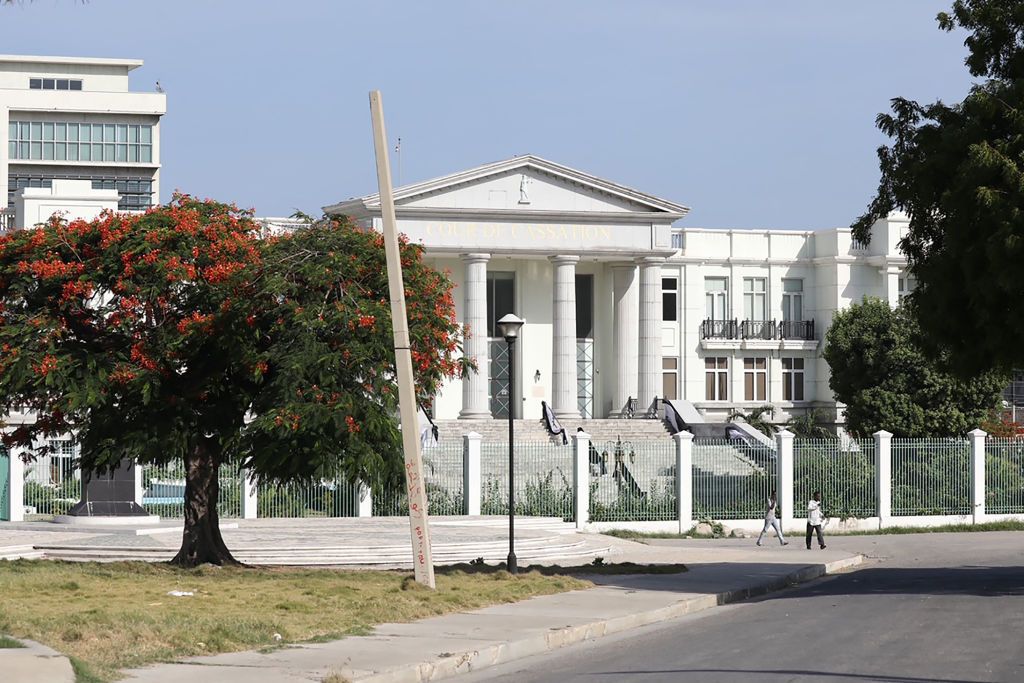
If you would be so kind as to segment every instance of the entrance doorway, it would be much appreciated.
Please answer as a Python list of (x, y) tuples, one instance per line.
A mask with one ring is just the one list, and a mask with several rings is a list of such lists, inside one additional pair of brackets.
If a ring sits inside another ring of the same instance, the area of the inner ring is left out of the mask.
[(498, 332), (497, 321), (506, 314), (514, 313), (515, 272), (487, 272), (487, 296), (489, 352), (489, 399), (491, 416), (495, 419), (507, 419), (511, 413), (515, 417), (514, 396), (514, 387), (510, 386), (508, 345)]

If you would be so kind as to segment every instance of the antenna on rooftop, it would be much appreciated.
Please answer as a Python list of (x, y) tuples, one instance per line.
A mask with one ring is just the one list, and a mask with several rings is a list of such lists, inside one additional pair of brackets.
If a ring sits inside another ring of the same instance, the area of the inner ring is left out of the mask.
[(401, 138), (398, 136), (394, 151), (396, 153), (397, 169), (397, 174), (398, 186), (401, 186), (402, 182), (401, 148)]

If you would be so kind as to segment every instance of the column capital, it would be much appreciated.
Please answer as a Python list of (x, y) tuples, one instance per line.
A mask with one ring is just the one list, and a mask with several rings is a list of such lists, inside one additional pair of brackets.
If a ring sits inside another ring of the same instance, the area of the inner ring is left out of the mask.
[(608, 262), (606, 266), (614, 270), (616, 269), (625, 270), (634, 270), (638, 264), (634, 261), (616, 261), (614, 262)]
[(481, 262), (487, 263), (491, 257), (491, 255), (487, 253), (464, 253), (459, 255), (461, 260), (466, 263)]
[(574, 264), (580, 262), (580, 256), (576, 255), (552, 255), (548, 257), (551, 262), (557, 264)]
[(665, 263), (667, 259), (665, 257), (655, 256), (640, 256), (633, 259), (637, 265), (660, 265)]

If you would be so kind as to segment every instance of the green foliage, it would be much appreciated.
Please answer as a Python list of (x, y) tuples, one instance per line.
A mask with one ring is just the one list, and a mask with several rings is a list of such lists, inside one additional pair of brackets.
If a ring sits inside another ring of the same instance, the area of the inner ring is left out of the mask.
[(1024, 514), (1024, 440), (1017, 439), (1002, 446), (990, 445), (986, 457), (986, 481), (985, 485), (986, 503), (986, 512), (996, 514)]
[(859, 436), (866, 436), (883, 429), (902, 437), (916, 437), (961, 435), (978, 426), (999, 403), (1006, 378), (1004, 373), (985, 372), (971, 379), (961, 379), (942, 369), (944, 358), (932, 359), (922, 349), (922, 334), (916, 320), (907, 308), (900, 307), (893, 311), (883, 300), (865, 298), (863, 302), (837, 313), (827, 333), (823, 355), (831, 368), (830, 387), (839, 401), (845, 404), (846, 425), (849, 432)]
[(933, 444), (909, 444), (894, 450), (892, 468), (892, 515), (928, 515), (971, 514), (971, 473), (969, 447), (966, 441)]
[(805, 413), (793, 417), (784, 424), (785, 428), (799, 438), (810, 439), (827, 439), (836, 437), (835, 429), (830, 426), (831, 420), (825, 412), (817, 409), (813, 409)]
[(646, 492), (638, 491), (634, 488), (626, 485), (618, 485), (617, 495), (613, 501), (601, 500), (596, 494), (598, 490), (598, 482), (592, 481), (590, 488), (590, 521), (649, 521), (672, 520), (677, 518), (677, 506), (673, 485), (670, 481), (652, 485), (650, 490)]
[(816, 491), (820, 491), (827, 516), (843, 519), (871, 517), (877, 515), (876, 472), (873, 454), (873, 444), (862, 449), (852, 445), (848, 450), (843, 450), (839, 439), (794, 442), (794, 517), (800, 517), (805, 511), (804, 505)]
[(732, 421), (738, 419), (742, 420), (762, 433), (767, 436), (772, 437), (776, 432), (775, 426), (770, 421), (775, 412), (775, 408), (770, 405), (765, 405), (746, 412), (740, 409), (735, 409), (728, 414), (727, 420)]
[(79, 501), (81, 494), (81, 480), (68, 479), (59, 485), (42, 485), (34, 481), (26, 481), (24, 487), (24, 504), (35, 508), (38, 515), (55, 515), (64, 514)]
[[(532, 516), (555, 516), (568, 520), (572, 520), (573, 508), (573, 498), (571, 482), (561, 469), (554, 469), (539, 477), (528, 479), (516, 492), (515, 511), (517, 515)], [(508, 497), (507, 480), (489, 479), (483, 483), (481, 494), (481, 512), (485, 515), (508, 515)]]
[[(991, 368), (1007, 371), (1024, 364), (1024, 307), (1020, 306), (1024, 277), (1024, 147), (1024, 6), (1013, 0), (955, 0), (951, 13), (939, 14), (939, 26), (946, 31), (961, 27), (971, 32), (965, 42), (970, 52), (965, 62), (973, 76), (982, 78), (958, 104), (922, 104), (901, 98), (892, 100), (892, 113), (878, 115), (877, 125), (893, 142), (878, 149), (881, 177), (877, 193), (864, 215), (854, 225), (855, 238), (869, 242), (873, 223), (898, 209), (909, 216), (908, 234), (899, 242), (918, 284), (910, 298), (921, 326), (925, 347), (961, 376), (972, 377)], [(907, 413), (909, 406), (892, 396), (885, 398), (894, 413)], [(912, 424), (921, 421), (909, 416), (906, 421)]]

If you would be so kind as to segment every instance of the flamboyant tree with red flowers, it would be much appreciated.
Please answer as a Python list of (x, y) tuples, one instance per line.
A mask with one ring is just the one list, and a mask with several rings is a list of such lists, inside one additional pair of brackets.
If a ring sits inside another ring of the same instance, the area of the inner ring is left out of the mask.
[[(264, 482), (304, 481), (341, 474), (350, 479), (397, 476), (402, 462), (388, 289), (382, 237), (341, 220), (327, 217), (285, 235), (265, 236), (251, 214), (231, 206), (177, 194), (171, 203), (138, 215), (106, 214), (92, 221), (52, 219), (45, 225), (0, 235), (0, 400), (7, 412), (15, 405), (27, 406), (38, 418), (4, 435), (7, 444), (28, 446), (42, 437), (74, 432), (81, 447), (81, 468), (101, 472), (128, 458), (153, 465), (183, 460), (186, 474), (184, 535), (174, 564), (235, 563), (218, 530), (218, 467), (227, 461), (246, 467)], [(420, 246), (403, 243), (401, 249), (418, 395), (433, 396), (443, 379), (465, 372), (449, 279), (424, 263)]]

